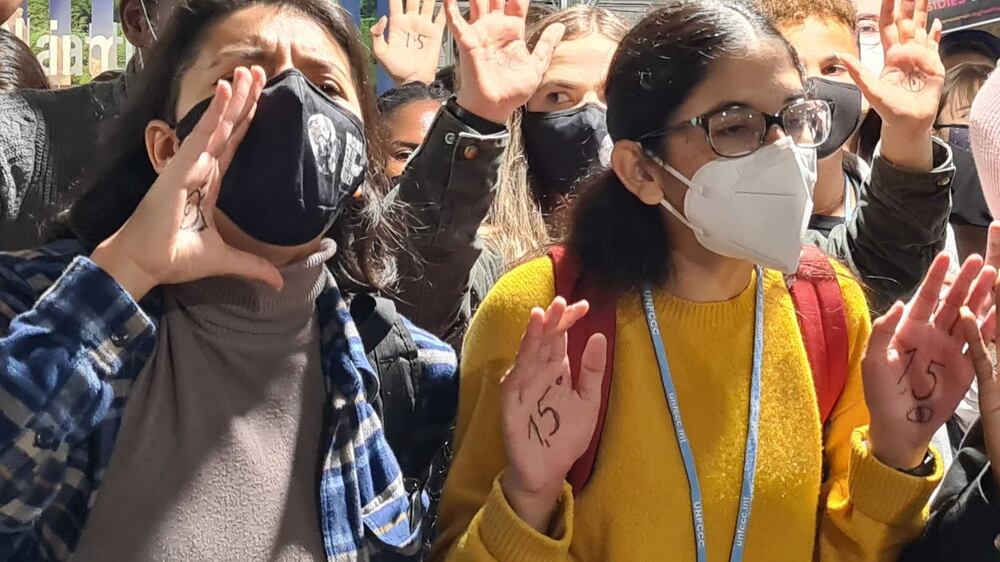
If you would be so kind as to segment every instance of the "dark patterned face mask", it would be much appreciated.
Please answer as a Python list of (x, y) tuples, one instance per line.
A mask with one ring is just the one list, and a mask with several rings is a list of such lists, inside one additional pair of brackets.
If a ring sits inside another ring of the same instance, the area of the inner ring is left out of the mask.
[[(271, 245), (292, 246), (306, 243), (324, 234), (335, 221), (364, 180), (367, 168), (367, 154), (362, 124), (355, 116), (334, 101), (294, 68), (270, 79), (262, 91), (254, 118), (221, 183), (217, 207), (242, 230), (255, 239)], [(176, 132), (181, 141), (189, 135), (211, 103), (210, 98), (195, 106), (177, 125)]]

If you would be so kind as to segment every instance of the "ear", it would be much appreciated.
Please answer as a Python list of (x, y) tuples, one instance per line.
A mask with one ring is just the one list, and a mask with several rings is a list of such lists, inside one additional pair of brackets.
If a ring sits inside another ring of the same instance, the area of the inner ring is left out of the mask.
[(172, 127), (163, 120), (153, 120), (147, 126), (145, 132), (145, 142), (149, 158), (152, 166), (158, 175), (162, 173), (169, 161), (176, 153), (180, 145)]
[[(123, 33), (128, 41), (140, 50), (147, 50), (153, 46), (154, 42), (153, 36), (139, 0), (122, 0), (120, 5), (119, 12)], [(152, 13), (149, 17), (153, 17)]]
[(611, 158), (612, 168), (620, 180), (629, 191), (644, 203), (648, 205), (658, 205), (665, 197), (664, 192), (660, 185), (657, 163), (650, 158), (639, 143), (629, 140), (622, 140), (615, 143)]

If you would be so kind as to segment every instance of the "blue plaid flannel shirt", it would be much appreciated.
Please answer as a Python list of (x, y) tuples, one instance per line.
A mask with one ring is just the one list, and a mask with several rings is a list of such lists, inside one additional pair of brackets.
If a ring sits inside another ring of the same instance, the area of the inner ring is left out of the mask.
[[(63, 240), (32, 251), (0, 255), (0, 522), (0, 560), (68, 560), (76, 546), (110, 460), (132, 383), (154, 351), (159, 299), (155, 291), (138, 305), (114, 280), (84, 256), (87, 249), (77, 242)], [(417, 525), (410, 523), (410, 504), (397, 463), (387, 444), (379, 418), (365, 398), (364, 381), (375, 375), (366, 357), (359, 335), (339, 290), (333, 286), (317, 299), (322, 338), (322, 359), (331, 416), (336, 422), (319, 482), (322, 533), (328, 561), (365, 559), (366, 532), (388, 545), (402, 547), (418, 539)], [(409, 325), (421, 355), (425, 375), (440, 380), (456, 377), (455, 352), (432, 336)]]

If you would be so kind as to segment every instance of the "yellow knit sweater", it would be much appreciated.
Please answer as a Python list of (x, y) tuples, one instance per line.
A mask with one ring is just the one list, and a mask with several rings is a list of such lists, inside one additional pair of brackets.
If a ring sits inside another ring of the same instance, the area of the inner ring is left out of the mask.
[[(465, 340), (455, 457), (443, 496), (433, 559), (512, 562), (696, 560), (689, 491), (639, 295), (626, 295), (618, 303), (614, 375), (606, 424), (592, 479), (578, 497), (572, 497), (567, 484), (548, 537), (536, 532), (517, 517), (506, 502), (497, 480), (507, 463), (502, 439), (500, 379), (511, 365), (533, 306), (546, 306), (554, 297), (553, 271), (549, 259), (539, 259), (503, 277), (481, 307)], [(868, 414), (862, 394), (861, 361), (871, 327), (866, 302), (858, 285), (841, 269), (850, 338), (850, 367), (846, 387), (834, 411), (824, 440), (808, 362), (797, 326), (793, 304), (780, 274), (767, 272), (765, 282), (765, 352), (762, 370), (762, 407), (755, 496), (745, 551), (747, 561), (895, 560), (900, 548), (921, 532), (927, 499), (941, 476), (914, 478), (885, 466), (868, 454), (865, 437)], [(754, 282), (730, 302), (691, 303), (661, 293), (655, 296), (657, 313), (702, 486), (709, 560), (728, 560), (738, 510), (746, 433), (753, 332)]]

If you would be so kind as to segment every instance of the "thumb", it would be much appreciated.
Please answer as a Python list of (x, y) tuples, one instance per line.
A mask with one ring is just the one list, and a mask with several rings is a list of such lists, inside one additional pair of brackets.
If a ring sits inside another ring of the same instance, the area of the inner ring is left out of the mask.
[(886, 103), (881, 91), (881, 83), (879, 78), (866, 67), (862, 63), (859, 58), (849, 53), (843, 52), (837, 52), (836, 55), (844, 65), (855, 84), (861, 91), (863, 95), (875, 108), (880, 113), (884, 113), (879, 110), (885, 107)]
[(872, 325), (872, 330), (869, 341), (868, 349), (882, 351), (888, 349), (903, 316), (905, 307), (902, 302), (896, 301), (886, 314), (877, 319)]
[(235, 249), (229, 246), (225, 246), (224, 253), (218, 264), (219, 273), (223, 275), (232, 275), (247, 279), (259, 281), (278, 291), (282, 289), (284, 282), (283, 278), (277, 267), (263, 258), (253, 254)]
[(541, 73), (548, 69), (552, 55), (557, 45), (561, 42), (566, 29), (564, 24), (550, 24), (544, 31), (538, 41), (532, 54), (539, 64)]
[(1000, 270), (1000, 221), (993, 221), (989, 226), (985, 261), (986, 265), (990, 265)]
[(589, 402), (600, 402), (605, 371), (607, 361), (608, 341), (605, 335), (599, 333), (591, 336), (584, 350), (581, 360), (580, 376), (577, 385), (578, 392), (583, 399)]
[(388, 19), (386, 16), (382, 16), (370, 29), (373, 50), (377, 57), (387, 46), (387, 45), (384, 35), (388, 23)]

